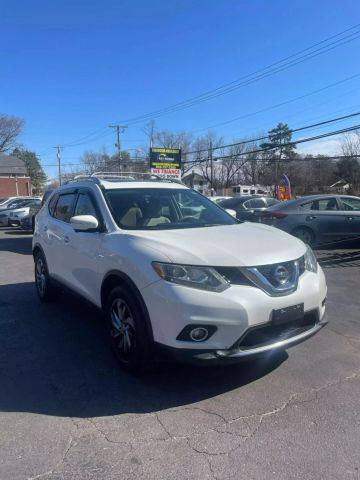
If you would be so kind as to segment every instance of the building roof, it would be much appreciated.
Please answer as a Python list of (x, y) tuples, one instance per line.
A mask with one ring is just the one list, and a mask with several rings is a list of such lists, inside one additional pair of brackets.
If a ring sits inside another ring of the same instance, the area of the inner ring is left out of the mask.
[(16, 174), (21, 175), (26, 175), (26, 169), (23, 161), (17, 157), (0, 153), (0, 175), (8, 175), (6, 174), (12, 175)]
[(182, 176), (182, 180), (185, 181), (192, 179), (190, 180), (202, 180), (202, 181), (206, 180), (204, 176), (196, 172), (192, 171), (193, 172), (186, 173), (186, 174)]

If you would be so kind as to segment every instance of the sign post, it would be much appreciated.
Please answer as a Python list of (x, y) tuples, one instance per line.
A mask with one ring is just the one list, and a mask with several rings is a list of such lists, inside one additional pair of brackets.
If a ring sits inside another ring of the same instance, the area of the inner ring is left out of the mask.
[(150, 169), (151, 173), (161, 176), (165, 178), (172, 178), (177, 180), (181, 180), (181, 149), (176, 148), (172, 148), (150, 147)]

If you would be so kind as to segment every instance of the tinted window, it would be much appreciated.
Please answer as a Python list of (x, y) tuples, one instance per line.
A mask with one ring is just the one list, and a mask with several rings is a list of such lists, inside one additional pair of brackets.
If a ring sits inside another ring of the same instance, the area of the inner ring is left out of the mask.
[(256, 198), (246, 201), (245, 204), (246, 208), (255, 208), (253, 209), (260, 208), (266, 208), (266, 205), (264, 200), (260, 198)]
[(338, 210), (338, 205), (336, 200), (337, 199), (333, 197), (331, 198), (327, 198), (316, 200), (300, 205), (300, 208), (304, 210), (326, 211), (334, 211)]
[(57, 195), (53, 195), (49, 202), (49, 211), (52, 216), (54, 215), (54, 211), (56, 203), (58, 197)]
[(45, 203), (52, 193), (54, 191), (51, 189), (46, 191), (45, 192), (42, 199), (42, 206)]
[(59, 196), (58, 201), (57, 201), (54, 213), (54, 217), (60, 220), (65, 222), (69, 222), (72, 215), (72, 206), (75, 198), (75, 194), (64, 194)]
[(276, 205), (281, 202), (280, 201), (274, 198), (266, 198), (265, 200), (267, 204), (269, 207), (275, 205)]
[(230, 198), (232, 199), (228, 199), (220, 201), (219, 204), (222, 208), (234, 208), (238, 206), (239, 202), (239, 200), (235, 198)]
[(74, 213), (74, 215), (91, 215), (97, 218), (97, 216), (96, 211), (92, 202), (90, 198), (87, 194), (79, 194), (76, 206)]
[(237, 224), (236, 220), (210, 200), (191, 189), (157, 188), (137, 188), (135, 189), (122, 189), (106, 190), (105, 195), (115, 221), (121, 228), (149, 230), (191, 228), (219, 225), (228, 225)]
[(357, 198), (341, 197), (342, 205), (343, 205), (343, 209), (349, 211), (347, 210), (354, 211), (360, 211), (360, 199)]

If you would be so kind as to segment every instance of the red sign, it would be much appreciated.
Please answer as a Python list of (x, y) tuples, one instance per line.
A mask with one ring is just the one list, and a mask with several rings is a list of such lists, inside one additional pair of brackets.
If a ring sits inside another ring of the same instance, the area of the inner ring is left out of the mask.
[(289, 178), (284, 174), (283, 174), (280, 179), (279, 183), (276, 187), (276, 196), (278, 200), (283, 201), (290, 200), (291, 198), (291, 187)]

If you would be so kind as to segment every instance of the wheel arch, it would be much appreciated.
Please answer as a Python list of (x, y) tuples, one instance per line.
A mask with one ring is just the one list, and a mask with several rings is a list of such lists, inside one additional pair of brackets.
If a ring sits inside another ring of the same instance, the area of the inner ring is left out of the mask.
[(304, 224), (299, 224), (291, 230), (291, 234), (295, 236), (296, 236), (296, 232), (302, 229), (305, 230), (309, 231), (311, 233), (313, 240), (313, 242), (316, 242), (318, 235), (318, 234), (315, 229), (308, 225)]
[(119, 286), (125, 286), (135, 296), (138, 301), (142, 311), (144, 318), (147, 330), (150, 337), (153, 341), (153, 334), (152, 327), (149, 314), (144, 300), (139, 289), (129, 276), (123, 272), (118, 270), (112, 270), (107, 273), (103, 280), (101, 287), (101, 306), (104, 310), (107, 295), (114, 287)]

